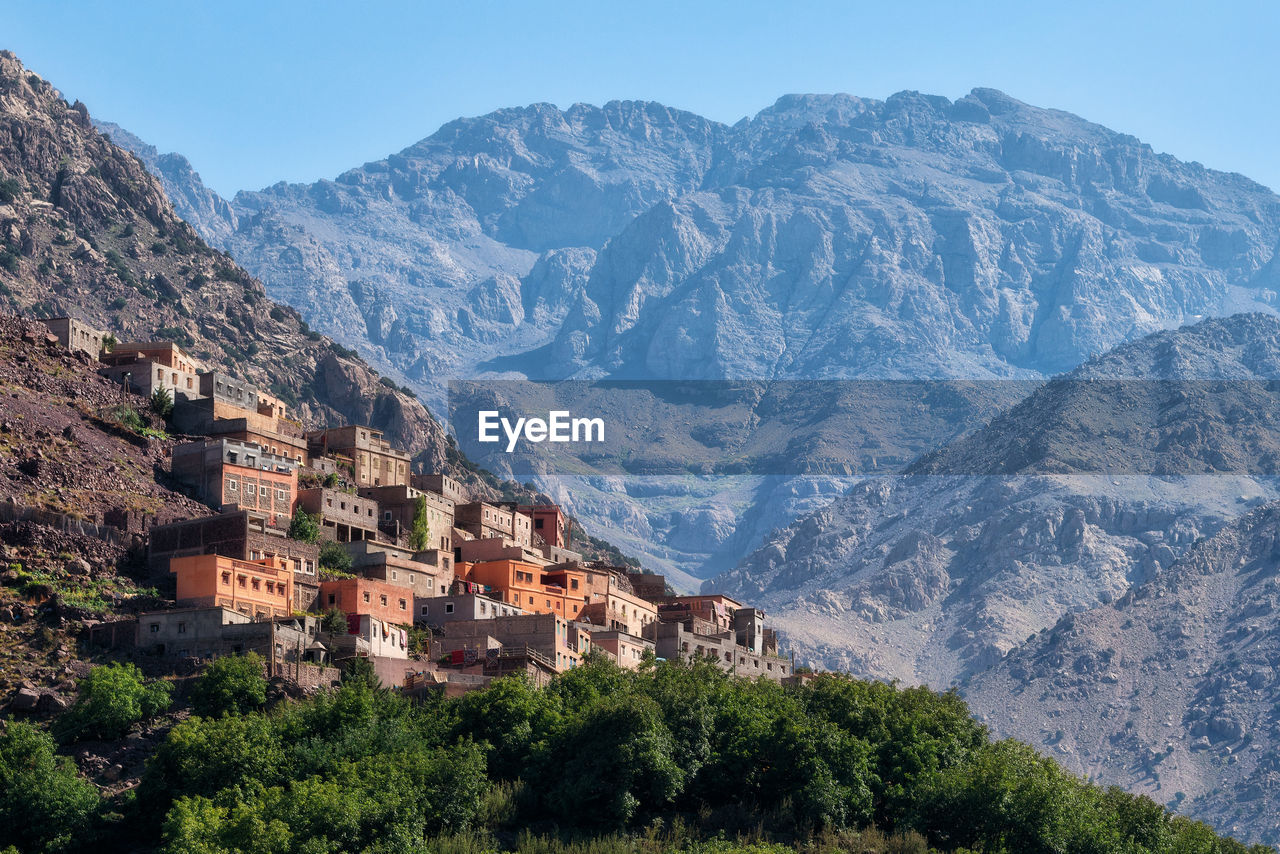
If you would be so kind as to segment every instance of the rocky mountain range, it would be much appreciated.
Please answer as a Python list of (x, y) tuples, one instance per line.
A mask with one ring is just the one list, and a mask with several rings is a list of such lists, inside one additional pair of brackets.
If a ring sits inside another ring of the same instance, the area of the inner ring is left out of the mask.
[(1270, 673), (1267, 614), (1280, 483), (1274, 464), (1280, 438), (1274, 399), (1250, 406), (1259, 390), (1274, 390), (1280, 374), (1280, 320), (1248, 313), (1157, 334), (1124, 345), (1045, 385), (984, 427), (920, 458), (901, 475), (868, 479), (837, 501), (779, 531), (736, 568), (709, 581), (706, 587), (762, 603), (796, 650), (817, 663), (886, 678), (943, 686), (956, 684), (995, 733), (1028, 741), (1056, 754), (1075, 771), (1137, 791), (1248, 838), (1277, 842), (1272, 754), (1277, 746)]
[[(1244, 309), (1273, 312), (1280, 272), (1272, 259), (1280, 239), (1280, 198), (1248, 179), (1159, 154), (1136, 139), (1065, 113), (1030, 106), (994, 90), (979, 89), (956, 101), (907, 91), (882, 101), (839, 95), (790, 96), (733, 127), (643, 101), (516, 108), (456, 121), (400, 152), (326, 180), (242, 192), (225, 202), (200, 184), (191, 164), (108, 127), (161, 178), (185, 218), (264, 281), (271, 295), (299, 309), (311, 325), (361, 352), (377, 367), (437, 402), (448, 378), (481, 376), (654, 378), (1043, 377), (1077, 367), (1086, 357), (1146, 333)], [(757, 478), (713, 482), (578, 478), (539, 484), (581, 512), (605, 520), (607, 534), (687, 585), (732, 566), (774, 528), (816, 509), (849, 487), (848, 480)]]

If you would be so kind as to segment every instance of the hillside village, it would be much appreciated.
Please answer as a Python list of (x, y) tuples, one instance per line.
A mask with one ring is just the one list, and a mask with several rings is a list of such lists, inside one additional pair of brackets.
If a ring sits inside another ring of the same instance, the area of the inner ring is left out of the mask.
[[(102, 524), (139, 537), (146, 545), (146, 582), (171, 599), (170, 606), (89, 625), (87, 641), (133, 658), (194, 664), (227, 655), (257, 652), (272, 675), (306, 689), (333, 683), (354, 658), (365, 658), (382, 684), (412, 692), (435, 690), (452, 695), (482, 687), (495, 677), (523, 672), (538, 686), (596, 654), (632, 670), (651, 657), (673, 660), (708, 659), (729, 673), (779, 681), (797, 679), (762, 611), (722, 595), (674, 596), (663, 577), (591, 560), (574, 550), (574, 523), (556, 504), (480, 500), (448, 474), (414, 471), (410, 455), (364, 424), (307, 429), (280, 398), (220, 370), (209, 369), (175, 341), (122, 342), (72, 317), (45, 319), (53, 343), (78, 353), (141, 408), (163, 413), (176, 439), (166, 473), (175, 486), (214, 512), (175, 520), (129, 511), (103, 514)], [(15, 703), (39, 704), (20, 694)]]

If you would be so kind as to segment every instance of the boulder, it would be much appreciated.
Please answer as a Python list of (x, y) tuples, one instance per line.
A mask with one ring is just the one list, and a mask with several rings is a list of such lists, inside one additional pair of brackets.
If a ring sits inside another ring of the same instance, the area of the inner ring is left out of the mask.
[(31, 713), (36, 712), (41, 700), (41, 694), (33, 688), (21, 688), (16, 693), (10, 703), (10, 707), (13, 711)]

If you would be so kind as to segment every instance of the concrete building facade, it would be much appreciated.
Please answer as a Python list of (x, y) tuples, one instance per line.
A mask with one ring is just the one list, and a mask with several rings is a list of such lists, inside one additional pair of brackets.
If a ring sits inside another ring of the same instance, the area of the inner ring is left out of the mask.
[(481, 620), (504, 616), (515, 616), (527, 613), (523, 608), (479, 594), (471, 593), (426, 597), (415, 597), (415, 620), (434, 626), (443, 626), (451, 622)]
[(64, 347), (74, 352), (83, 352), (98, 360), (107, 334), (91, 325), (70, 317), (47, 318), (43, 322)]
[(419, 489), (406, 485), (390, 486), (362, 487), (357, 490), (360, 496), (374, 500), (380, 509), (378, 521), (379, 530), (391, 541), (407, 546), (416, 516), (418, 501), (422, 499), (429, 536), (428, 541), (429, 548), (452, 553), (454, 547), (452, 533), (455, 522), (454, 501), (440, 494)]
[(174, 342), (128, 342), (115, 345), (110, 353), (102, 353), (99, 358), (102, 365), (98, 372), (117, 383), (127, 384), (132, 391), (149, 396), (159, 389), (167, 389), (176, 401), (180, 395), (199, 396), (198, 375), (204, 366)]
[(353, 615), (367, 615), (381, 621), (409, 627), (413, 624), (413, 591), (409, 587), (366, 578), (352, 578), (321, 582), (320, 587), (319, 605), (322, 610), (338, 609), (349, 617)]
[(152, 528), (148, 545), (148, 566), (153, 577), (169, 572), (169, 562), (172, 558), (205, 554), (215, 554), (242, 560), (281, 559), (289, 566), (296, 578), (314, 578), (317, 570), (319, 546), (288, 538), (281, 529), (270, 526), (264, 513), (240, 510), (218, 515), (182, 521)]
[(593, 630), (589, 632), (592, 647), (601, 651), (622, 668), (637, 670), (648, 654), (655, 654), (655, 645), (653, 641), (616, 629)]
[(324, 539), (341, 543), (377, 539), (379, 511), (377, 501), (326, 487), (315, 487), (298, 491), (297, 504), (307, 512), (320, 517), (321, 535)]
[(286, 457), (264, 452), (260, 446), (223, 439), (210, 439), (181, 445), (173, 449), (171, 469), (176, 480), (192, 488), (197, 498), (217, 510), (235, 508), (262, 511), (274, 527), (286, 527), (292, 514), (297, 488), (297, 464)]
[(310, 432), (306, 435), (311, 456), (326, 456), (339, 455), (351, 461), (356, 484), (361, 487), (408, 485), (410, 475), (410, 459), (407, 453), (397, 449), (384, 439), (382, 432), (360, 424)]
[(504, 653), (519, 648), (526, 648), (536, 653), (549, 663), (556, 672), (563, 672), (579, 665), (586, 651), (572, 635), (572, 623), (553, 614), (525, 614), (516, 616), (501, 616), (494, 618), (451, 622), (444, 626), (445, 634), (439, 639), (443, 653), (468, 649), (482, 651), (501, 648)]

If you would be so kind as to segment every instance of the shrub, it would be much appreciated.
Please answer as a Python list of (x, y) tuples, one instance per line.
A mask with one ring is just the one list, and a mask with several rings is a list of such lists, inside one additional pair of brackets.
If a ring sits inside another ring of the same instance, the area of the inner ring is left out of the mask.
[(267, 681), (263, 674), (263, 659), (253, 652), (243, 656), (233, 656), (218, 658), (210, 665), (192, 689), (191, 704), (196, 713), (203, 716), (212, 717), (230, 713), (242, 714), (263, 706), (266, 701)]
[(10, 178), (6, 178), (0, 181), (0, 203), (7, 204), (12, 201), (21, 191), (21, 185), (16, 179)]
[(426, 502), (424, 496), (418, 496), (415, 501), (415, 510), (409, 540), (409, 547), (415, 551), (422, 551), (427, 549), (430, 543), (430, 529), (427, 514)]
[(30, 724), (10, 721), (0, 734), (0, 846), (11, 845), (24, 852), (54, 852), (80, 850), (80, 843), (99, 803), (99, 798), (92, 784), (79, 778), (71, 760), (56, 755), (54, 741), (50, 736)]
[(295, 509), (288, 532), (289, 537), (302, 542), (311, 543), (318, 542), (320, 535), (320, 526), (318, 517), (309, 513), (300, 506)]
[(173, 396), (170, 390), (162, 387), (155, 390), (152, 394), (150, 400), (150, 407), (153, 412), (166, 419), (166, 420), (172, 416), (174, 408), (174, 401)]
[(352, 564), (352, 557), (341, 545), (335, 542), (326, 542), (321, 548), (319, 555), (320, 568), (341, 573), (346, 573), (350, 571)]
[(69, 740), (87, 738), (116, 739), (126, 734), (130, 727), (167, 709), (170, 703), (170, 686), (164, 682), (145, 683), (142, 674), (135, 665), (116, 662), (109, 665), (94, 668), (80, 683), (80, 693), (75, 704), (56, 721), (55, 730), (60, 737)]
[(111, 410), (110, 417), (120, 425), (134, 432), (140, 433), (146, 426), (138, 412), (131, 407), (127, 406), (118, 406)]
[(321, 625), (324, 631), (336, 634), (345, 634), (348, 630), (347, 620), (345, 615), (340, 609), (332, 608), (325, 612)]

